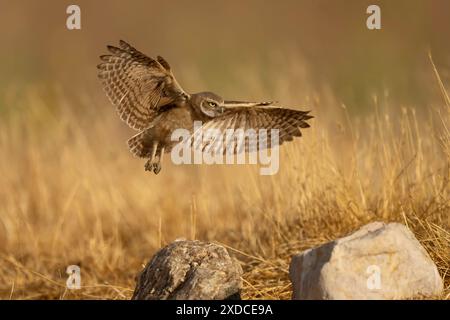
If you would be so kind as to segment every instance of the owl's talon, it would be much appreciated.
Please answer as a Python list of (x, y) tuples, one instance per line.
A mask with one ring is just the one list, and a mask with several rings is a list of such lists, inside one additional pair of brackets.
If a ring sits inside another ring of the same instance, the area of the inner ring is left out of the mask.
[(162, 167), (160, 162), (153, 162), (150, 160), (148, 160), (145, 164), (144, 169), (145, 167), (145, 171), (153, 171), (154, 174), (158, 174), (161, 170)]
[(160, 163), (158, 162), (159, 163), (154, 163), (153, 166), (153, 170), (154, 174), (158, 174), (161, 170), (161, 168), (162, 168)]
[(152, 171), (153, 165), (149, 159), (145, 164), (144, 169), (145, 167), (145, 171)]

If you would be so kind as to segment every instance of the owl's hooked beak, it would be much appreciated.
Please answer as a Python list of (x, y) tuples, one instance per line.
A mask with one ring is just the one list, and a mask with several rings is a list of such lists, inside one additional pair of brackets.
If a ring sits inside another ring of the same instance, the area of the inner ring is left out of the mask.
[(183, 92), (181, 94), (181, 98), (184, 102), (185, 101), (189, 100), (190, 97), (187, 93)]

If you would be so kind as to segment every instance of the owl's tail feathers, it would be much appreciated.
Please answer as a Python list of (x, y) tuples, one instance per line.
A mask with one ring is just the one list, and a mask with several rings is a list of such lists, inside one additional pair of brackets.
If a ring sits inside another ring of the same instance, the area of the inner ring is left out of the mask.
[(145, 131), (143, 131), (139, 133), (130, 138), (127, 142), (127, 144), (129, 148), (131, 153), (135, 156), (143, 158), (147, 158), (151, 156), (152, 154), (152, 144), (150, 141), (146, 141), (145, 136)]

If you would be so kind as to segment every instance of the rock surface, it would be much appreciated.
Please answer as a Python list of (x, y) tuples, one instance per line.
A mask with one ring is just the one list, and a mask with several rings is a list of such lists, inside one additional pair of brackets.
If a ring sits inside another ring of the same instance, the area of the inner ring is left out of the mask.
[(443, 283), (436, 266), (410, 230), (403, 225), (398, 223), (385, 224), (381, 222), (374, 222), (363, 227), (351, 235), (303, 252), (293, 257), (290, 268), (290, 275), (293, 286), (293, 299), (403, 299), (435, 296), (440, 294), (443, 289)]
[(171, 299), (178, 300), (182, 299), (197, 300), (206, 300), (239, 299), (242, 282), (242, 269), (238, 262), (231, 257), (225, 248), (216, 244), (197, 241), (183, 241), (174, 242), (158, 251), (140, 274), (137, 283), (132, 299), (139, 300)]

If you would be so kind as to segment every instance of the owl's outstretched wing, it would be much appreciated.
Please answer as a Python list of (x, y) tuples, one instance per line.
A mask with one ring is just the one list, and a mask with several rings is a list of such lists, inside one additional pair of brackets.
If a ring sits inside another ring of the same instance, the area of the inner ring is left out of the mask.
[[(193, 133), (191, 143), (196, 150), (204, 151), (209, 147), (215, 147), (220, 146), (220, 141), (224, 147), (223, 153), (232, 153), (236, 154), (243, 151), (250, 152), (273, 147), (275, 144), (280, 146), (283, 142), (293, 140), (294, 137), (300, 137), (302, 134), (300, 129), (311, 127), (306, 121), (314, 117), (309, 115), (309, 111), (300, 111), (276, 107), (272, 108), (257, 108), (235, 107), (233, 108), (225, 108), (224, 112), (219, 116), (215, 117), (203, 124), (201, 128)], [(233, 130), (229, 135), (223, 134), (228, 128)], [(222, 133), (222, 136), (215, 136), (214, 131)], [(276, 136), (275, 131), (278, 132), (278, 139)], [(205, 132), (209, 135), (207, 138)]]
[(99, 56), (103, 62), (98, 65), (98, 76), (102, 83), (107, 95), (116, 107), (121, 119), (127, 123), (132, 129), (141, 130), (147, 128), (160, 107), (172, 103), (184, 96), (188, 96), (180, 86), (173, 75), (169, 64), (162, 57), (158, 56), (156, 60), (145, 55), (124, 41), (120, 40), (119, 47), (110, 46), (106, 46), (111, 54)]

